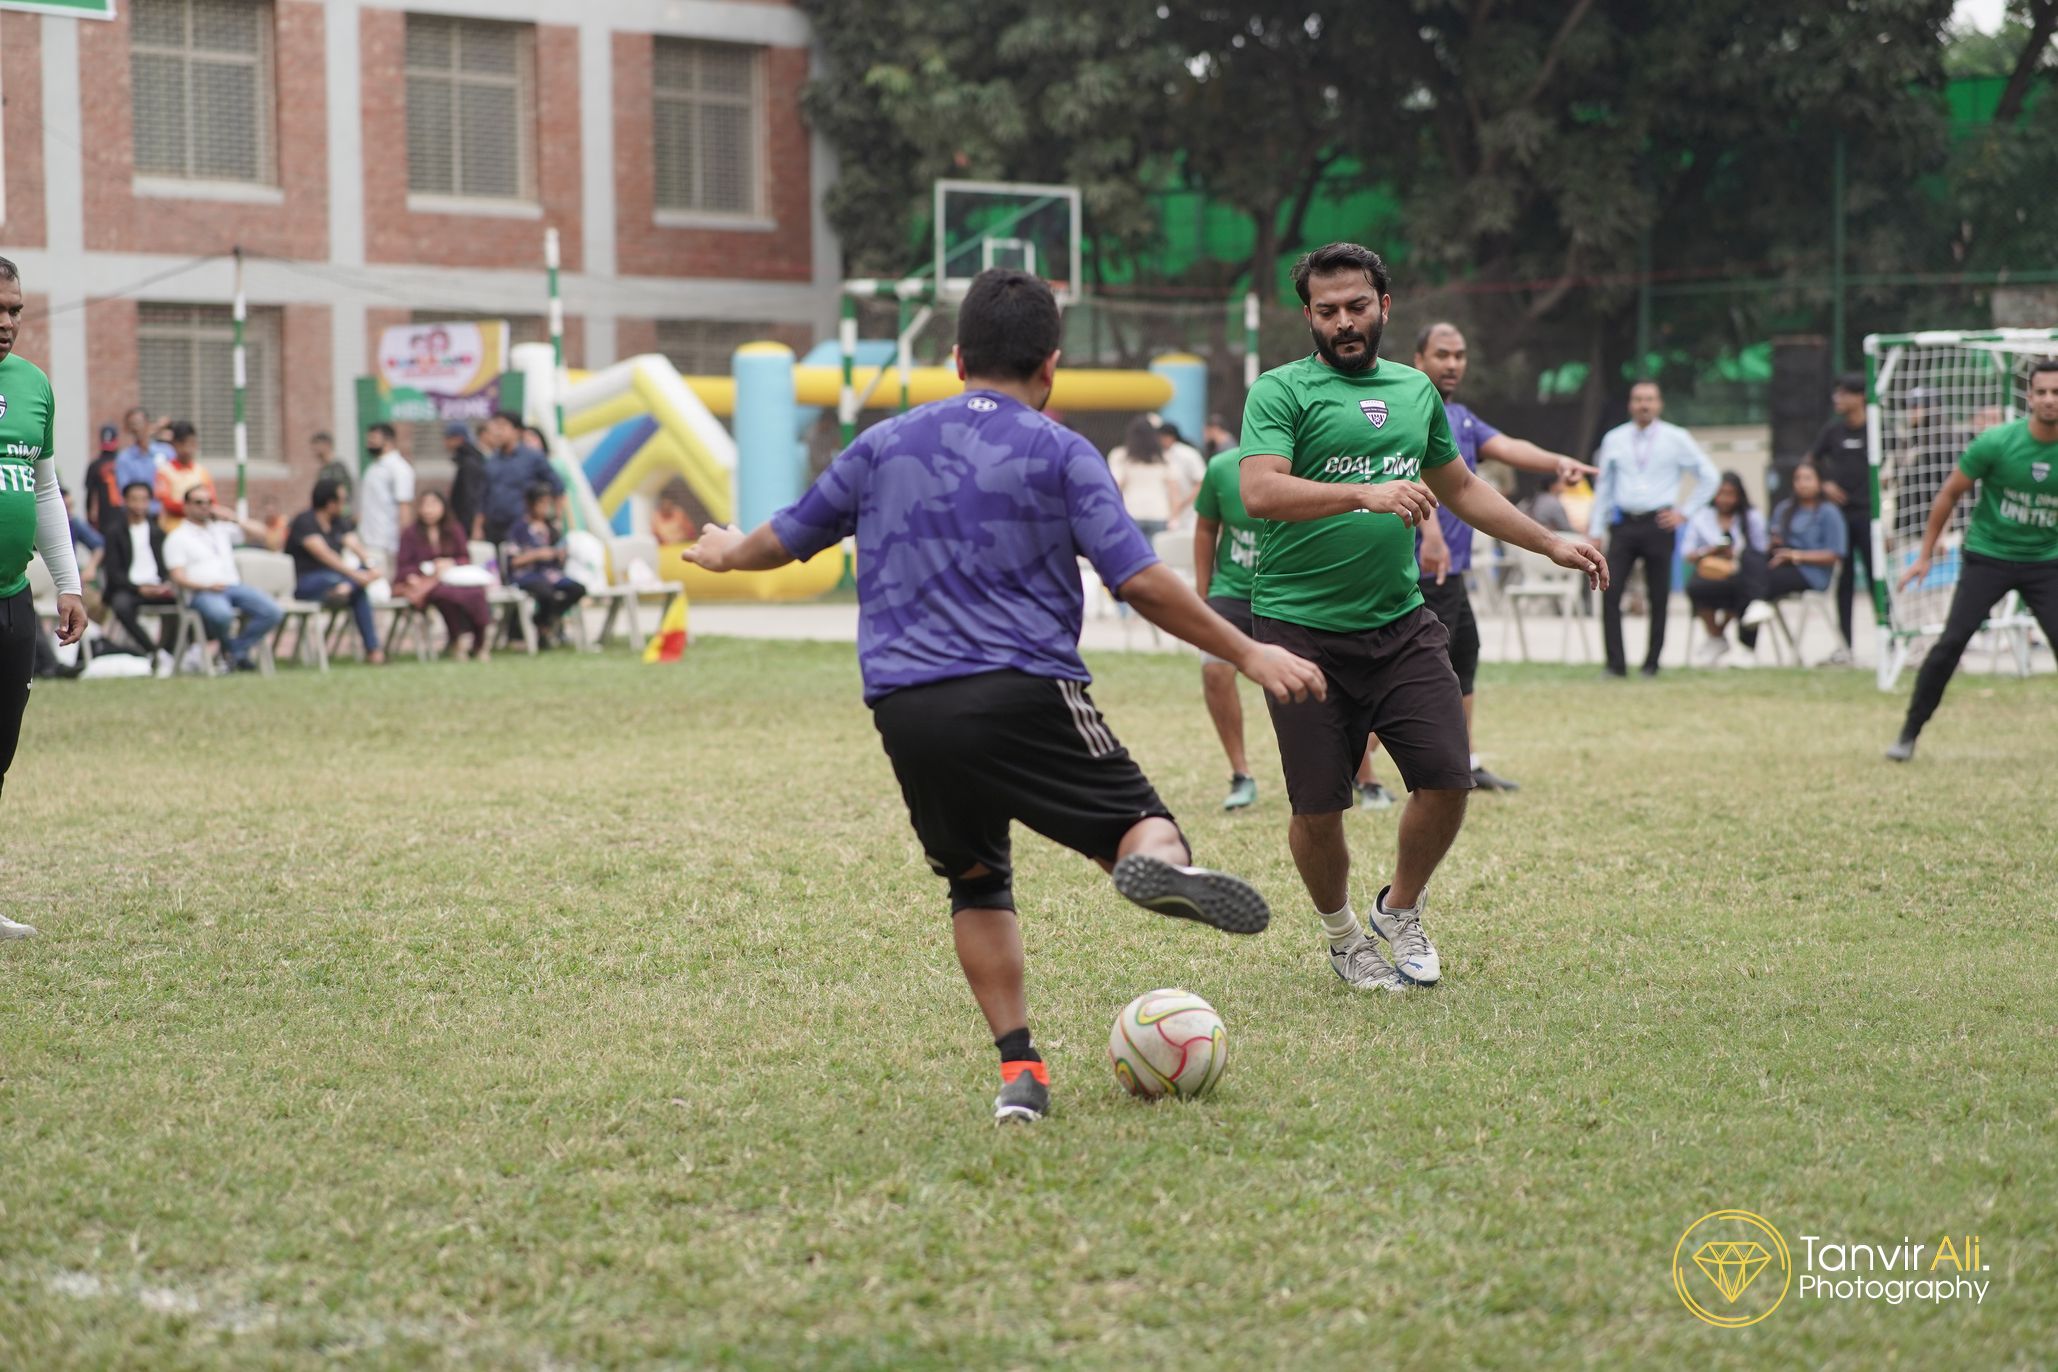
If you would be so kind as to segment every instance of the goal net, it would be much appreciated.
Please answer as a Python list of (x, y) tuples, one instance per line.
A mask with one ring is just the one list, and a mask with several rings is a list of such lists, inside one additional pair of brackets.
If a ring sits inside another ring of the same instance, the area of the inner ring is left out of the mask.
[[(1973, 437), (1990, 427), (2022, 418), (2026, 413), (2029, 367), (2039, 360), (2058, 355), (2058, 329), (2009, 329), (1972, 332), (1944, 331), (1868, 336), (1865, 341), (1869, 387), (1868, 452), (1873, 482), (1873, 595), (1881, 633), (1878, 679), (1881, 690), (1892, 689), (1901, 671), (1940, 633), (1959, 577), (1964, 531), (1974, 498), (1959, 501), (1926, 577), (1901, 589), (1900, 577), (1918, 558), (1932, 504)], [(1985, 626), (2011, 653), (2021, 674), (2029, 670), (2031, 620), (2013, 595), (1997, 607)]]

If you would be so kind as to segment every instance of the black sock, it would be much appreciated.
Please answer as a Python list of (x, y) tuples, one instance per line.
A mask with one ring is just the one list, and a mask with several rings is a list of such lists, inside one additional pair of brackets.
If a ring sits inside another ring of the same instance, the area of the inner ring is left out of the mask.
[(1003, 1062), (1039, 1062), (1044, 1061), (1032, 1044), (1029, 1030), (1026, 1026), (1009, 1032), (994, 1041)]

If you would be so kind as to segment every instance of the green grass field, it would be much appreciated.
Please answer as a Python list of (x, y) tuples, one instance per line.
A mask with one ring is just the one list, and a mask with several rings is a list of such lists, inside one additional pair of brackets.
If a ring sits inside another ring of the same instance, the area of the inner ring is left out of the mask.
[[(1285, 805), (1266, 724), (1255, 714), (1261, 806), (1235, 819), (1216, 810), (1224, 777), (1188, 658), (1101, 658), (1097, 698), (1212, 863), (1252, 874), (1276, 904), (1272, 931), (1241, 942), (1125, 906), (1090, 865), (1025, 834), (1017, 846), (1036, 1033), (1052, 1064), (1058, 1113), (1035, 1129), (993, 1127), (994, 1056), (951, 957), (941, 888), (918, 858), (844, 648), (707, 641), (678, 669), (575, 656), (202, 682), (41, 684), (3, 808), (16, 845), (0, 898), (44, 936), (0, 951), (0, 1367), (1171, 1367), (2046, 1367), (2058, 1362), (2058, 812), (2055, 684), (1962, 678), (1909, 769), (1879, 761), (1900, 709), (1859, 673), (1671, 673), (1656, 683), (1601, 684), (1586, 670), (1487, 668), (1481, 698), (1484, 745), (1521, 794), (1479, 797), (1430, 908), (1446, 981), (1409, 997), (1354, 997), (1331, 974), (1284, 848)], [(1801, 1299), (1743, 1331), (1698, 1323), (1672, 1293), (1671, 1252), (1688, 1222), (1718, 1207), (1748, 1208), (1799, 1235), (1884, 1244), (1979, 1233), (1992, 1289), (1978, 1307)], [(1151, 1107), (1117, 1095), (1103, 1057), (1108, 1022), (1129, 996), (1161, 984), (1202, 992), (1227, 1018), (1232, 1065), (1216, 1099)], [(1366, 903), (1390, 857), (1392, 814), (1351, 816)]]

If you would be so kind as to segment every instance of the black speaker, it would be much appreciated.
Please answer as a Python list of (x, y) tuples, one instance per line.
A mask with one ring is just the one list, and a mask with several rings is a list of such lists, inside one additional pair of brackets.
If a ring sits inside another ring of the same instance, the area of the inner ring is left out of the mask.
[(1827, 339), (1818, 335), (1791, 335), (1774, 337), (1770, 391), (1771, 468), (1767, 481), (1774, 496), (1787, 488), (1787, 474), (1805, 455), (1831, 414), (1832, 366)]

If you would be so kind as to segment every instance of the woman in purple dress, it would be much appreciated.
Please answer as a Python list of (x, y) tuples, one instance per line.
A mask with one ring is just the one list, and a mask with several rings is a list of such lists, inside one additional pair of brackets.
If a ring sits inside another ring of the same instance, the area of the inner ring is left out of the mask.
[(472, 639), (471, 658), (476, 661), (489, 661), (491, 616), (484, 585), (451, 585), (443, 579), (450, 568), (469, 564), (468, 544), (440, 492), (428, 489), (419, 496), (415, 522), (403, 530), (395, 563), (394, 592), (419, 610), (435, 609), (442, 616), (449, 638), (448, 654), (456, 655), (460, 638), (469, 635)]

